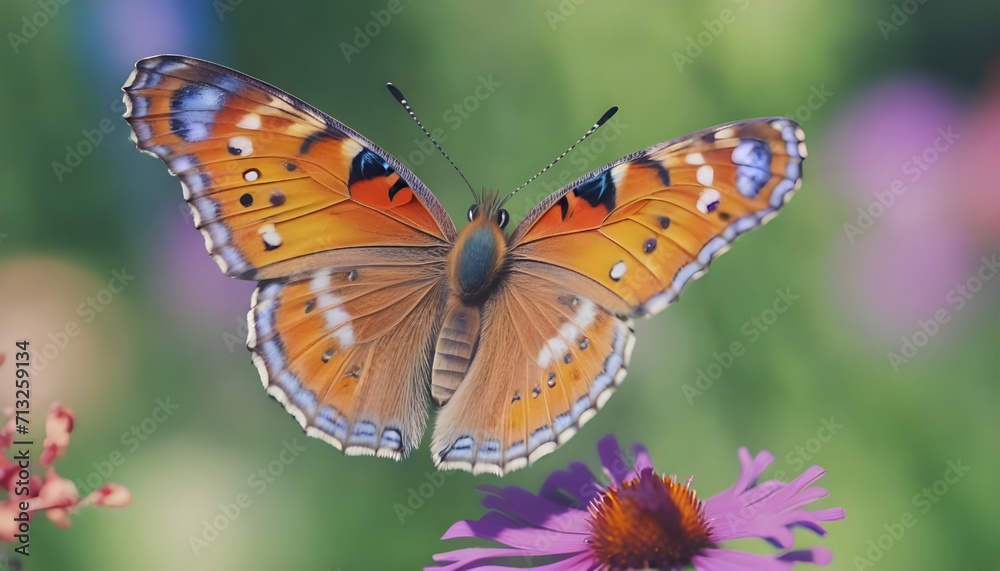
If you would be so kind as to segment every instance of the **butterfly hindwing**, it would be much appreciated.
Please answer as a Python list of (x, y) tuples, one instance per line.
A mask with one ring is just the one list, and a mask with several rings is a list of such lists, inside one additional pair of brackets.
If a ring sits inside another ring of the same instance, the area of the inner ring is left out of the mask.
[(454, 239), (457, 231), (441, 205), (418, 179), (390, 155), (354, 131), (311, 106), (263, 82), (216, 64), (179, 56), (161, 56), (141, 60), (125, 87), (126, 115), (139, 148), (161, 158), (181, 181), (197, 225), (205, 235), (207, 248), (227, 275), (249, 279), (275, 278), (324, 266), (322, 253), (337, 249), (376, 246), (413, 247), (441, 246)]
[(625, 374), (634, 340), (631, 325), (581, 293), (569, 290), (565, 281), (535, 276), (533, 271), (511, 271), (502, 287), (484, 306), (479, 347), (463, 381), (438, 416), (432, 444), (433, 459), (441, 467), (502, 474), (527, 465), (567, 440), (603, 406)]
[(256, 290), (248, 319), (251, 332), (248, 343), (266, 388), (297, 419), (309, 435), (321, 438), (349, 454), (372, 454), (399, 459), (418, 445), (425, 427), (430, 363), (445, 291), (433, 264), (397, 261), (390, 265), (345, 265), (318, 270), (289, 279), (265, 280)]
[(597, 282), (622, 299), (635, 314), (655, 314), (677, 298), (684, 285), (705, 272), (711, 260), (727, 250), (735, 237), (768, 221), (801, 184), (801, 164), (806, 155), (803, 131), (792, 119), (767, 118), (725, 124), (658, 145), (623, 158), (597, 170), (551, 195), (529, 214), (511, 236), (512, 258), (560, 266)]

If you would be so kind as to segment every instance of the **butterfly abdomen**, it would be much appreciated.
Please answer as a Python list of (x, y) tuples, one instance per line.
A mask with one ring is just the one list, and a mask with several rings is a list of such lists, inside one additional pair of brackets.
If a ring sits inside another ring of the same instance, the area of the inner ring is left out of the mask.
[(477, 304), (482, 302), (489, 294), (498, 276), (506, 250), (506, 242), (499, 226), (495, 221), (482, 217), (473, 221), (461, 231), (450, 261), (451, 267), (450, 273), (452, 290), (467, 304)]

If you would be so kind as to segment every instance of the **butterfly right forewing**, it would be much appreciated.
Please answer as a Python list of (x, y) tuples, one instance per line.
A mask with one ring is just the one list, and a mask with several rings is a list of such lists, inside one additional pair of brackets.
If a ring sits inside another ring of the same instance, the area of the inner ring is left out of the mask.
[(806, 151), (802, 128), (790, 119), (776, 117), (748, 120), (720, 125), (645, 149), (602, 167), (550, 196), (531, 212), (512, 234), (512, 259), (543, 263), (573, 271), (581, 279), (595, 281), (629, 305), (631, 313), (652, 315), (677, 299), (684, 285), (704, 274), (712, 261), (727, 250), (738, 236), (768, 222), (799, 188)]

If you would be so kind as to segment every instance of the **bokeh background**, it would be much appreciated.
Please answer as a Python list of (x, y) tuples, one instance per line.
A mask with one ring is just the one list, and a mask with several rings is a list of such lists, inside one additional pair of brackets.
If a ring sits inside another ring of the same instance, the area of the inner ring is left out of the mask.
[[(535, 491), (548, 473), (574, 460), (596, 461), (595, 442), (606, 433), (648, 444), (659, 469), (685, 477), (706, 497), (735, 482), (738, 446), (775, 453), (769, 475), (789, 479), (815, 462), (826, 468), (824, 507), (843, 506), (849, 515), (822, 539), (800, 533), (801, 545), (819, 543), (834, 550), (833, 569), (995, 569), (1000, 529), (1000, 304), (997, 254), (1000, 249), (1000, 5), (994, 1), (820, 1), (778, 0), (602, 2), (596, 0), (347, 2), (2, 0), (0, 12), (0, 350), (12, 354), (16, 339), (30, 338), (34, 351), (33, 434), (40, 443), (43, 413), (54, 399), (73, 407), (78, 418), (68, 455), (58, 462), (59, 473), (87, 488), (107, 480), (130, 488), (135, 501), (124, 510), (87, 508), (64, 530), (36, 517), (24, 569), (414, 569), (453, 545), (438, 541), (451, 522), (481, 516), (477, 484), (516, 484)], [(467, 190), (443, 157), (421, 151), (423, 136), (383, 87), (396, 82), (476, 187), (512, 189), (549, 162), (611, 105), (621, 106), (616, 128), (606, 128), (511, 201), (515, 221), (560, 183), (640, 148), (721, 122), (768, 115), (789, 115), (803, 124), (809, 145), (804, 187), (774, 222), (746, 237), (662, 315), (638, 323), (638, 342), (627, 382), (585, 429), (557, 452), (505, 478), (434, 472), (426, 444), (403, 463), (344, 456), (324, 443), (304, 437), (295, 421), (264, 393), (244, 345), (251, 284), (223, 278), (193, 228), (176, 179), (128, 140), (120, 89), (137, 59), (164, 52), (207, 58), (270, 82), (332, 114), (404, 160), (461, 222), (468, 204)], [(1, 406), (13, 404), (11, 359), (2, 367)], [(119, 294), (102, 293), (116, 273), (134, 276)], [(236, 517), (219, 519), (240, 493), (252, 498)], [(887, 535), (908, 512), (917, 522), (900, 538)], [(500, 84), (483, 100), (474, 99), (481, 80)], [(305, 449), (286, 464), (280, 461), (285, 444)], [(796, 297), (785, 312), (774, 311), (780, 292)], [(117, 452), (125, 461), (109, 470), (108, 458)], [(155, 411), (163, 402), (177, 408), (167, 416)], [(226, 522), (221, 532), (205, 531), (212, 521)], [(957, 479), (949, 463), (970, 468)], [(744, 353), (726, 356), (737, 341)]]

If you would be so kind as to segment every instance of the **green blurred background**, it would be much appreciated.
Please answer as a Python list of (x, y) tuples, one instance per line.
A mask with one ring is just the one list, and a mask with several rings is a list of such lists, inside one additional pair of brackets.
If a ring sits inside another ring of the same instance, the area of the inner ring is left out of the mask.
[[(85, 508), (65, 531), (36, 517), (24, 569), (412, 569), (431, 563), (431, 555), (455, 547), (438, 539), (453, 521), (481, 516), (477, 484), (515, 484), (535, 491), (548, 474), (575, 459), (596, 463), (595, 441), (607, 433), (648, 444), (659, 471), (695, 476), (694, 485), (705, 498), (735, 482), (738, 446), (770, 450), (777, 457), (767, 475), (789, 479), (814, 462), (823, 466), (830, 495), (819, 507), (844, 506), (848, 515), (823, 540), (802, 532), (800, 545), (819, 543), (834, 550), (833, 569), (996, 569), (1000, 528), (1000, 362), (1000, 281), (990, 260), (1000, 249), (1000, 74), (1000, 5), (991, 1), (662, 1), (401, 1), (350, 2), (2, 0), (0, 12), (0, 294), (0, 350), (12, 354), (16, 339), (29, 338), (35, 351), (33, 436), (50, 401), (59, 400), (76, 410), (76, 428), (59, 473), (86, 486), (109, 480), (127, 485), (135, 499), (127, 509)], [(398, 85), (476, 187), (512, 189), (549, 162), (611, 105), (620, 105), (617, 128), (606, 128), (511, 201), (515, 221), (560, 183), (640, 148), (724, 121), (785, 114), (802, 123), (810, 146), (803, 189), (774, 222), (745, 238), (666, 312), (640, 323), (629, 379), (590, 424), (560, 450), (505, 478), (435, 472), (425, 443), (404, 463), (346, 456), (308, 437), (262, 389), (244, 343), (251, 284), (224, 278), (207, 255), (184, 207), (178, 182), (128, 140), (120, 89), (139, 57), (178, 52), (219, 62), (285, 89), (355, 128), (408, 164), (460, 222), (469, 203), (467, 191), (445, 159), (419, 151), (422, 135), (383, 87), (387, 80)], [(200, 550), (190, 546), (240, 493), (253, 501)], [(91, 312), (80, 307), (106, 287), (116, 271), (135, 278)], [(908, 511), (917, 522), (897, 539), (887, 533)], [(500, 83), (486, 99), (468, 104), (481, 80)], [(779, 290), (798, 298), (782, 313), (773, 311)], [(160, 423), (151, 419), (159, 401), (178, 407)], [(286, 465), (279, 460), (286, 443), (306, 449)], [(0, 406), (13, 404), (13, 382), (4, 380)], [(118, 451), (126, 460), (109, 471), (107, 459)], [(948, 462), (971, 468), (956, 481)], [(80, 329), (72, 338), (59, 335), (70, 323)], [(135, 425), (145, 439), (122, 438)], [(89, 151), (74, 161), (66, 147)], [(0, 373), (13, 380), (10, 359)], [(744, 353), (726, 355), (737, 341)]]

